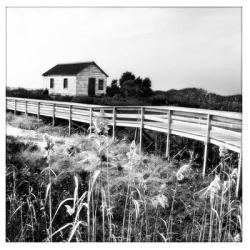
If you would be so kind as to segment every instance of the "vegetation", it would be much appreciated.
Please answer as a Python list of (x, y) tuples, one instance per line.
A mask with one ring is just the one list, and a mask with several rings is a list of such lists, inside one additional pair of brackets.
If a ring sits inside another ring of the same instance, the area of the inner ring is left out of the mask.
[(137, 77), (133, 74), (130, 72), (127, 72), (123, 73), (119, 81), (119, 85), (118, 87), (118, 82), (117, 80), (113, 80), (110, 87), (107, 87), (107, 95), (112, 97), (113, 96), (117, 95), (125, 97), (147, 97), (152, 96), (153, 92), (151, 88), (151, 80), (148, 78), (142, 79), (141, 77)]
[[(6, 146), (6, 241), (81, 241), (154, 242), (162, 241), (166, 242), (241, 241), (241, 201), (234, 196), (235, 180), (237, 176), (237, 165), (230, 153), (226, 149), (220, 148), (220, 162), (204, 180), (201, 175), (201, 165), (197, 163), (196, 152), (184, 149), (189, 156), (188, 161), (173, 157), (170, 162), (153, 155), (145, 154), (139, 154), (135, 141), (131, 143), (123, 139), (113, 141), (108, 135), (108, 126), (104, 119), (97, 119), (94, 123), (95, 128), (89, 135), (73, 134), (70, 141), (62, 137), (63, 143), (56, 142), (53, 137), (45, 134), (43, 139), (47, 142), (45, 148), (40, 147), (32, 141), (24, 142), (13, 137), (7, 137)], [(18, 123), (13, 122), (18, 119), (8, 114), (7, 121), (13, 125), (30, 129), (29, 123), (20, 118)], [(33, 124), (38, 124), (39, 130), (43, 125), (37, 119)]]
[[(221, 96), (216, 94), (210, 93), (202, 89), (192, 88), (187, 88), (180, 90), (170, 90), (165, 92), (165, 96), (168, 105), (184, 106), (189, 107), (209, 109), (229, 111), (242, 112), (242, 95)], [(157, 91), (158, 94), (164, 94), (163, 92)]]
[(51, 99), (49, 95), (48, 94), (48, 90), (39, 89), (29, 90), (28, 90), (24, 88), (16, 88), (12, 89), (7, 87), (6, 90), (6, 96), (18, 97), (23, 98), (38, 99), (49, 100)]
[(97, 97), (79, 96), (73, 96), (49, 95), (47, 90), (27, 90), (22, 88), (12, 89), (7, 88), (6, 92), (6, 96), (28, 98), (51, 100), (91, 104), (104, 105), (125, 106), (156, 105), (168, 105), (188, 107), (209, 109), (229, 111), (242, 112), (242, 95), (222, 96), (208, 92), (202, 89), (194, 88), (187, 88), (179, 90), (159, 91), (153, 91), (151, 87), (151, 80), (148, 78), (137, 77), (129, 71), (122, 74), (119, 80), (113, 80), (106, 90), (106, 95)]
[(37, 117), (24, 114), (16, 116), (13, 113), (9, 112), (7, 114), (7, 123), (12, 126), (23, 129), (28, 130), (35, 130), (39, 133), (47, 133), (51, 135), (58, 136), (64, 136), (64, 137), (68, 135), (68, 128), (64, 126), (60, 125), (55, 127), (50, 125), (51, 124), (45, 124), (42, 119), (38, 119)]

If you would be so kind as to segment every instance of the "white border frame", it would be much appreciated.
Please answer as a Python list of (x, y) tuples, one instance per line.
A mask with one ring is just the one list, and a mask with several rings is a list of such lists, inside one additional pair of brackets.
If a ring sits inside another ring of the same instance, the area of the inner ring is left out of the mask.
[[(248, 176), (250, 176), (250, 166), (248, 166), (250, 161), (249, 144), (248, 137), (250, 139), (248, 129), (250, 127), (248, 111), (250, 98), (248, 98), (250, 85), (249, 79), (250, 65), (249, 57), (250, 53), (248, 47), (250, 43), (249, 35), (250, 29), (250, 7), (248, 0), (209, 0), (199, 0), (192, 1), (186, 0), (175, 0), (169, 1), (165, 0), (111, 0), (107, 1), (95, 0), (90, 1), (74, 0), (70, 1), (66, 0), (35, 0), (0, 0), (0, 29), (1, 33), (0, 44), (0, 83), (1, 89), (0, 93), (1, 121), (0, 138), (1, 142), (0, 173), (1, 180), (0, 185), (1, 194), (3, 203), (2, 202), (0, 213), (1, 218), (0, 233), (0, 243), (2, 248), (8, 248), (17, 247), (18, 249), (39, 247), (54, 248), (68, 247), (73, 248), (106, 248), (110, 250), (118, 248), (121, 249), (128, 248), (146, 248), (151, 249), (152, 247), (163, 248), (190, 248), (194, 250), (202, 248), (207, 249), (213, 248), (224, 249), (232, 248), (243, 249), (249, 247), (250, 239), (247, 235), (249, 232), (249, 206), (248, 191), (249, 185)], [(79, 7), (110, 7), (114, 6), (121, 7), (206, 7), (242, 7), (242, 22), (243, 28), (242, 39), (242, 82), (243, 106), (243, 195), (243, 243), (179, 243), (128, 243), (76, 243), (6, 243), (5, 240), (5, 99), (6, 77), (6, 14), (6, 7), (20, 6), (25, 7), (31, 6), (38, 7), (57, 7), (61, 6), (65, 7), (70, 6)]]

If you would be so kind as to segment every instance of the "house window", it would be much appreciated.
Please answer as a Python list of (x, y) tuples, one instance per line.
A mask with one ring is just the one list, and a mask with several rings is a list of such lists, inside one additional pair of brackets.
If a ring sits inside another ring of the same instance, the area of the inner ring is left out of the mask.
[(103, 90), (104, 88), (104, 80), (103, 79), (99, 79), (98, 84), (98, 90)]
[(64, 89), (68, 88), (68, 79), (66, 78), (64, 78), (63, 83), (63, 87)]
[(52, 78), (50, 78), (50, 87), (51, 89), (54, 88), (54, 79)]

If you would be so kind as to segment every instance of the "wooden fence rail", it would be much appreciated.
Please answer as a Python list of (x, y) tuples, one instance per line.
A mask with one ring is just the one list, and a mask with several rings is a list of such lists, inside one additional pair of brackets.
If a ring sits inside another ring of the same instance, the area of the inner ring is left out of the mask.
[(7, 110), (12, 110), (15, 112), (23, 112), (27, 114), (36, 114), (38, 117), (43, 116), (51, 117), (54, 125), (56, 118), (65, 119), (69, 121), (69, 133), (71, 133), (71, 127), (72, 121), (87, 123), (92, 127), (93, 120), (98, 117), (103, 117), (107, 119), (109, 123), (113, 128), (113, 138), (115, 138), (115, 128), (119, 126), (124, 127), (131, 127), (140, 129), (140, 140), (139, 147), (141, 152), (143, 143), (143, 129), (147, 129), (167, 134), (166, 149), (166, 157), (169, 157), (170, 145), (170, 135), (176, 135), (204, 142), (204, 154), (203, 175), (205, 175), (207, 156), (207, 152), (208, 144), (211, 143), (218, 146), (222, 146), (230, 150), (237, 152), (241, 161), (241, 157), (242, 113), (209, 110), (189, 108), (166, 106), (112, 106), (91, 105), (75, 103), (42, 100), (8, 97), (6, 99), (6, 106)]

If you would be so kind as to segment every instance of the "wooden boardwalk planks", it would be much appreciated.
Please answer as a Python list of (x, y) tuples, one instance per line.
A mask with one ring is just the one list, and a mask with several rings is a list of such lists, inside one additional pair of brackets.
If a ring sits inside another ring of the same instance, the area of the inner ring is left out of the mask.
[(219, 146), (222, 146), (228, 149), (239, 153), (239, 158), (238, 173), (236, 195), (238, 195), (241, 175), (242, 149), (242, 115), (241, 113), (210, 110), (167, 106), (156, 106), (152, 107), (148, 106), (141, 107), (137, 106), (129, 106), (125, 107), (117, 106), (115, 107), (111, 106), (91, 105), (75, 103), (52, 101), (7, 97), (6, 109), (16, 112), (20, 112), (37, 115), (38, 117), (43, 116), (51, 117), (53, 125), (55, 124), (55, 119), (58, 118), (69, 120), (69, 135), (71, 132), (72, 121), (77, 121), (89, 124), (91, 130), (93, 124), (93, 120), (99, 117), (103, 117), (109, 121), (109, 124), (113, 126), (113, 139), (115, 139), (115, 130), (116, 126), (138, 128), (140, 129), (140, 143), (139, 147), (141, 152), (143, 145), (143, 130), (147, 129), (167, 134), (166, 149), (166, 155), (169, 159), (170, 145), (170, 135), (175, 135), (201, 141), (204, 142), (205, 147), (204, 151), (203, 174), (205, 176), (207, 152), (209, 143)]
[[(241, 148), (242, 117), (240, 113), (197, 109), (190, 108), (161, 106), (159, 107), (114, 107), (95, 105), (89, 105), (74, 103), (51, 101), (20, 98), (15, 98), (7, 97), (7, 109), (27, 113), (52, 117), (53, 125), (55, 118), (59, 118), (93, 124), (92, 119), (103, 116), (108, 120), (113, 127), (113, 135), (115, 126), (130, 127), (153, 130), (158, 132), (162, 132), (202, 141), (208, 140), (208, 143), (212, 143), (219, 146), (224, 146), (229, 149), (239, 153)], [(208, 138), (206, 138), (207, 133), (206, 116), (211, 115), (211, 124)], [(168, 119), (170, 109), (173, 113), (171, 115), (171, 127), (168, 129)], [(141, 110), (144, 110), (142, 121)], [(69, 111), (69, 106), (71, 110)]]

